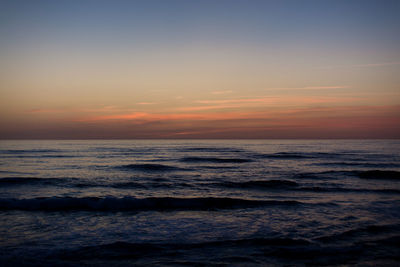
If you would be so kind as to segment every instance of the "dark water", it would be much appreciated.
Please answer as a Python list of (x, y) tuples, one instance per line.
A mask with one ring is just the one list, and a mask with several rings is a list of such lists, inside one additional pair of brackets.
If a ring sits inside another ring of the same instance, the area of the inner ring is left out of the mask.
[(193, 141), (0, 141), (0, 265), (12, 266), (29, 265), (53, 266), (94, 265), (202, 266), (329, 265), (395, 266), (400, 264), (400, 141), (377, 140), (361, 141), (342, 140), (324, 141)]

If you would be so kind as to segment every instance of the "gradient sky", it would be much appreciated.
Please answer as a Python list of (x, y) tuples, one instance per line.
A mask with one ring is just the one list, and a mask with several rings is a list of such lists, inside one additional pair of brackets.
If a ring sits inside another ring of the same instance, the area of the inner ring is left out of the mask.
[(0, 139), (37, 139), (136, 138), (400, 138), (400, 1), (351, 1), (255, 1), (191, 0), (95, 1), (37, 1), (0, 0)]

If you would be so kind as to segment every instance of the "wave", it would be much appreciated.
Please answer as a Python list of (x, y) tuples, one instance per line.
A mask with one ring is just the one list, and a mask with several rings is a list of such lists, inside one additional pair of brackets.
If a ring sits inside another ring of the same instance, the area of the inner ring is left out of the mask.
[(127, 189), (146, 189), (149, 188), (145, 185), (140, 183), (134, 182), (124, 182), (107, 184), (99, 183), (81, 182), (79, 183), (71, 184), (71, 186), (81, 188), (100, 187), (110, 188)]
[[(247, 238), (249, 239), (226, 240), (195, 243), (142, 243), (116, 242), (109, 244), (85, 247), (73, 250), (75, 255), (77, 251), (82, 252), (91, 252), (86, 255), (90, 257), (92, 252), (97, 250), (100, 252), (109, 251), (120, 252), (124, 253), (139, 252), (141, 253), (146, 252), (159, 253), (160, 250), (164, 250), (173, 249), (173, 250), (180, 249), (186, 250), (191, 249), (217, 247), (246, 246), (275, 246), (279, 247), (284, 246), (304, 246), (309, 245), (312, 243), (304, 239), (284, 238)], [(102, 254), (106, 256), (110, 254)], [(81, 256), (83, 254), (77, 253)]]
[(382, 234), (386, 235), (392, 233), (400, 233), (400, 225), (398, 224), (388, 224), (386, 225), (372, 225), (364, 226), (359, 228), (353, 229), (347, 231), (317, 238), (316, 240), (323, 242), (334, 242), (341, 241), (349, 239), (353, 239), (356, 237), (360, 237), (367, 236), (371, 237), (374, 235), (378, 235)]
[(115, 183), (111, 185), (111, 187), (125, 189), (130, 189), (147, 188), (146, 186), (140, 183), (134, 182), (124, 182), (119, 183)]
[(342, 176), (354, 176), (354, 173), (351, 171), (326, 171), (322, 172), (307, 172), (297, 173), (293, 175), (293, 178), (298, 179), (314, 179), (323, 180), (328, 178), (329, 180), (333, 179), (342, 178)]
[(336, 186), (331, 187), (313, 186), (308, 187), (306, 186), (300, 186), (300, 184), (294, 181), (288, 180), (251, 180), (253, 181), (239, 182), (229, 182), (229, 181), (217, 183), (212, 183), (211, 185), (222, 187), (230, 188), (245, 189), (268, 189), (266, 190), (280, 189), (294, 191), (317, 192), (331, 192), (354, 193), (367, 193), (396, 194), (400, 194), (400, 190), (396, 189), (377, 189), (355, 188), (348, 188)]
[(190, 184), (182, 182), (180, 183), (169, 183), (171, 182), (165, 183), (167, 182), (159, 183), (151, 182), (143, 184), (142, 183), (132, 182), (122, 182), (120, 183), (116, 183), (109, 185), (103, 185), (106, 187), (111, 187), (121, 189), (144, 189), (165, 188), (169, 188), (186, 187), (184, 188), (190, 187), (194, 187)]
[(58, 186), (83, 188), (100, 187), (105, 188), (128, 189), (143, 189), (150, 190), (156, 188), (197, 188), (206, 187), (204, 188), (215, 187), (237, 189), (260, 190), (277, 190), (298, 191), (322, 193), (338, 192), (341, 193), (364, 193), (387, 194), (400, 194), (400, 190), (388, 188), (379, 189), (357, 188), (348, 188), (333, 184), (322, 184), (322, 186), (303, 186), (295, 181), (287, 180), (253, 180), (242, 182), (232, 182), (228, 181), (190, 184), (192, 183), (171, 181), (167, 179), (154, 179), (153, 182), (148, 181), (144, 182), (128, 181), (111, 183), (104, 181), (96, 181), (84, 180), (77, 178), (47, 178), (25, 177), (8, 177), (4, 178), (0, 178), (0, 187), (15, 186), (33, 186), (37, 185), (44, 186)]
[(319, 158), (317, 159), (324, 158), (335, 158), (343, 156), (347, 156), (351, 154), (346, 153), (346, 154), (337, 153), (317, 152), (276, 152), (278, 153), (266, 154), (261, 154), (257, 156), (261, 158), (280, 159), (308, 159)]
[(90, 148), (89, 151), (104, 152), (111, 152), (124, 153), (128, 153), (133, 152), (131, 153), (142, 152), (153, 152), (158, 150), (157, 148), (153, 147), (135, 147), (131, 148), (127, 147), (92, 147), (94, 148)]
[[(0, 170), (0, 173), (9, 174), (17, 174), (21, 175), (22, 174), (26, 175), (26, 174), (30, 175), (28, 174), (34, 174), (30, 172), (24, 172), (12, 171), (8, 171)], [(4, 164), (0, 164), (1, 165), (2, 165)]]
[[(257, 263), (265, 266), (265, 259), (279, 260), (279, 265), (316, 265), (320, 266), (333, 265), (344, 265), (353, 264), (362, 259), (368, 260), (369, 263), (381, 258), (383, 253), (378, 250), (387, 249), (384, 254), (386, 259), (398, 260), (398, 244), (400, 237), (396, 236), (371, 242), (353, 243), (342, 245), (321, 245), (315, 242), (305, 239), (284, 237), (280, 238), (259, 238), (237, 239), (194, 243), (150, 242), (143, 242), (133, 243), (120, 241), (108, 244), (89, 246), (60, 251), (49, 256), (52, 258), (75, 261), (88, 260), (112, 261), (121, 260), (125, 261), (130, 260), (134, 263), (146, 262), (150, 265), (158, 265), (161, 261), (169, 264), (178, 263), (186, 265), (204, 266), (211, 265), (238, 265)], [(211, 262), (203, 258), (211, 251), (215, 252)], [(191, 255), (201, 255), (194, 259), (187, 256)], [(285, 262), (280, 262), (281, 258)]]
[(262, 154), (258, 155), (258, 157), (263, 158), (280, 159), (297, 159), (310, 158), (310, 156), (303, 153), (296, 153), (282, 152), (278, 152), (280, 153), (266, 154)]
[(374, 189), (354, 188), (333, 187), (322, 187), (316, 186), (314, 187), (301, 187), (293, 189), (293, 190), (300, 191), (321, 192), (332, 192), (353, 193), (369, 193), (388, 194), (400, 194), (400, 190), (396, 189)]
[(356, 176), (360, 178), (367, 179), (381, 179), (396, 180), (400, 179), (400, 171), (382, 170), (370, 170), (366, 171), (352, 170), (340, 171), (332, 171), (309, 173), (300, 173), (293, 175), (294, 178), (307, 179), (323, 179), (330, 178), (328, 179), (342, 178), (345, 176), (353, 177)]
[(185, 157), (180, 160), (182, 162), (194, 163), (199, 162), (218, 163), (241, 163), (250, 162), (253, 160), (242, 158), (227, 158), (207, 157)]
[(46, 178), (26, 177), (8, 177), (4, 178), (0, 178), (0, 185), (4, 186), (9, 185), (25, 185), (27, 184), (31, 185), (36, 184), (42, 184), (40, 185), (47, 184), (45, 185), (57, 184), (68, 181), (72, 180), (74, 178), (67, 178), (69, 179), (61, 178)]
[(376, 168), (396, 168), (400, 167), (400, 164), (396, 163), (392, 163), (388, 162), (384, 163), (377, 163), (361, 162), (348, 161), (344, 162), (328, 162), (316, 163), (312, 165), (325, 166), (344, 166), (357, 167)]
[(161, 179), (155, 179), (156, 182), (152, 182), (142, 183), (130, 181), (126, 182), (120, 182), (112, 183), (84, 180), (77, 178), (47, 178), (25, 177), (6, 177), (4, 178), (0, 178), (0, 187), (10, 186), (35, 185), (43, 185), (64, 186), (81, 188), (100, 187), (110, 188), (127, 189), (147, 189), (163, 187), (171, 188), (178, 187), (193, 187), (193, 185), (188, 183), (180, 182), (171, 182), (167, 179), (159, 180)]
[[(189, 242), (131, 242), (118, 241), (113, 243), (66, 249), (61, 249), (50, 254), (46, 258), (54, 261), (60, 260), (67, 261), (61, 263), (78, 263), (82, 261), (90, 265), (97, 263), (116, 265), (124, 265), (128, 262), (135, 265), (165, 265), (206, 266), (257, 265), (302, 265), (311, 266), (352, 265), (359, 263), (371, 266), (381, 265), (390, 266), (396, 266), (398, 262), (398, 252), (400, 235), (376, 240), (338, 245), (324, 245), (302, 238), (279, 237), (275, 238), (258, 238), (236, 239), (193, 243)], [(214, 257), (208, 257), (211, 251)]]
[(146, 188), (146, 186), (142, 184), (134, 182), (123, 182), (110, 184), (106, 184), (96, 183), (95, 181), (91, 182), (87, 181), (83, 181), (77, 178), (47, 178), (25, 177), (7, 177), (5, 178), (0, 178), (0, 186), (7, 186), (30, 185), (61, 185), (65, 186), (66, 185), (80, 188), (95, 187), (102, 187), (125, 188)]
[(231, 188), (243, 188), (262, 189), (266, 188), (271, 189), (282, 189), (286, 188), (297, 187), (298, 183), (288, 180), (265, 180), (267, 181), (261, 180), (251, 180), (253, 181), (239, 182), (224, 182), (214, 184), (216, 185)]
[[(64, 250), (54, 254), (50, 257), (55, 258), (71, 260), (89, 260), (87, 259), (116, 260), (120, 259), (127, 260), (135, 260), (147, 257), (158, 259), (159, 257), (176, 258), (181, 252), (185, 252), (203, 250), (218, 249), (219, 251), (227, 249), (226, 251), (227, 255), (231, 255), (230, 260), (243, 262), (250, 261), (245, 249), (242, 257), (232, 257), (230, 250), (236, 248), (241, 250), (251, 247), (256, 249), (269, 247), (276, 248), (288, 247), (301, 248), (312, 244), (305, 239), (283, 238), (248, 238), (250, 239), (228, 240), (193, 243), (146, 243), (142, 242), (138, 243), (132, 243), (120, 241), (108, 244), (82, 247), (76, 249)], [(203, 267), (204, 263), (200, 264)]]
[(177, 151), (188, 152), (226, 152), (237, 153), (244, 152), (244, 150), (236, 148), (222, 147), (186, 147), (184, 148), (177, 149), (179, 150)]
[(188, 170), (186, 169), (185, 169), (173, 166), (158, 164), (130, 164), (128, 165), (118, 166), (118, 168), (122, 168), (122, 169), (138, 171), (152, 172), (156, 172), (173, 171)]
[(212, 166), (203, 165), (199, 166), (195, 166), (198, 167), (200, 169), (204, 169), (217, 170), (221, 170), (225, 169), (230, 170), (240, 168), (240, 166), (228, 165), (222, 165), (214, 166), (216, 165)]
[(8, 150), (0, 150), (0, 153), (9, 153), (13, 154), (30, 153), (56, 153), (61, 152), (61, 150), (53, 149), (12, 149)]
[(368, 179), (375, 179), (400, 180), (400, 172), (398, 171), (391, 171), (375, 170), (371, 170), (369, 171), (355, 172), (358, 176), (359, 178)]
[(80, 183), (72, 184), (72, 186), (84, 188), (95, 187), (115, 188), (120, 189), (144, 189), (165, 188), (174, 188), (183, 187), (187, 188), (192, 187), (194, 186), (191, 184), (186, 183), (182, 182), (175, 183), (169, 182), (164, 181), (162, 182), (149, 182), (145, 183), (133, 182), (127, 182), (109, 183), (111, 184), (103, 183), (105, 184), (99, 183), (84, 183), (86, 182)]
[(288, 200), (284, 201), (270, 200), (254, 200), (230, 198), (201, 197), (197, 198), (184, 198), (162, 197), (139, 198), (129, 197), (118, 198), (112, 197), (99, 198), (93, 197), (74, 198), (72, 197), (49, 197), (47, 198), (19, 199), (7, 198), (0, 199), (0, 210), (15, 210), (38, 211), (157, 211), (180, 210), (204, 210), (227, 209), (234, 209), (249, 208), (271, 206), (284, 206), (288, 207), (302, 205), (302, 202)]
[(80, 156), (72, 155), (40, 155), (39, 158), (73, 158), (78, 157)]
[(18, 154), (16, 155), (1, 155), (0, 158), (32, 158), (36, 159), (41, 158), (75, 158), (80, 156), (70, 155), (24, 155)]

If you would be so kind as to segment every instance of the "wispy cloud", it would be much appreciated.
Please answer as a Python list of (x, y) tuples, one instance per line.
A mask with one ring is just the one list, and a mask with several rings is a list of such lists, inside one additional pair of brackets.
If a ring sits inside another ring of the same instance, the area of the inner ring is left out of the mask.
[[(101, 137), (118, 136), (126, 138), (160, 138), (164, 137), (179, 138), (311, 138), (335, 138), (344, 137), (348, 138), (349, 134), (353, 137), (378, 137), (385, 133), (387, 137), (393, 138), (399, 136), (400, 106), (348, 105), (350, 106), (322, 107), (296, 107), (281, 109), (272, 108), (263, 110), (200, 113), (190, 112), (161, 113), (133, 112), (121, 113), (117, 115), (107, 115), (87, 117), (84, 119), (64, 122), (57, 119), (50, 122), (49, 133), (58, 134), (60, 126), (66, 129), (74, 129), (76, 139), (88, 137), (88, 132), (95, 132), (95, 137)], [(21, 129), (25, 129), (27, 125), (20, 125)], [(88, 131), (88, 126), (96, 131)], [(52, 130), (55, 124), (57, 130)]]
[(139, 102), (135, 104), (142, 105), (153, 105), (158, 103), (152, 102)]
[(181, 112), (169, 113), (160, 113), (134, 112), (111, 115), (105, 115), (88, 117), (79, 121), (136, 121), (141, 122), (164, 121), (194, 121), (221, 120), (250, 119), (256, 119), (277, 118), (281, 116), (293, 116), (306, 117), (310, 115), (314, 116), (327, 115), (333, 115), (334, 113), (353, 114), (362, 114), (370, 112), (377, 112), (381, 110), (385, 110), (388, 107), (360, 106), (326, 107), (292, 107), (284, 109), (279, 109), (273, 108), (255, 111), (237, 111), (219, 112), (197, 113), (196, 111), (210, 110), (213, 109), (231, 107), (236, 107), (236, 105), (210, 105), (212, 106), (189, 107), (179, 109)]
[(269, 88), (266, 89), (270, 90), (321, 90), (338, 89), (345, 89), (350, 88), (350, 86), (342, 85), (336, 85), (334, 86), (314, 86), (296, 87), (287, 87)]
[(224, 91), (215, 91), (211, 92), (212, 94), (217, 95), (225, 94), (229, 94), (233, 92), (232, 90), (226, 90)]
[(216, 120), (245, 119), (246, 118), (264, 116), (263, 113), (251, 112), (230, 112), (198, 113), (170, 113), (166, 114), (156, 113), (134, 112), (132, 113), (120, 114), (116, 115), (94, 116), (81, 119), (78, 121), (92, 121), (90, 122), (101, 121), (144, 121), (148, 122), (157, 121), (176, 121), (189, 120), (193, 121)]
[(146, 117), (147, 117), (148, 113), (140, 112), (133, 112), (135, 113), (124, 114), (110, 115), (102, 116), (98, 116), (93, 120), (110, 120), (121, 119), (125, 120), (140, 119)]
[(360, 97), (328, 96), (304, 96), (294, 95), (285, 97), (279, 96), (266, 96), (255, 98), (232, 99), (214, 100), (199, 100), (194, 102), (204, 106), (200, 106), (180, 107), (175, 110), (188, 111), (197, 111), (215, 109), (235, 108), (256, 107), (275, 107), (279, 106), (283, 107), (294, 106), (299, 106), (321, 104), (343, 103), (348, 102), (356, 102), (360, 100)]
[(275, 97), (260, 97), (262, 98), (257, 98), (235, 99), (211, 100), (199, 100), (194, 102), (198, 104), (204, 104), (199, 106), (180, 107), (175, 109), (181, 111), (203, 111), (217, 109), (222, 109), (239, 108), (256, 106), (268, 104), (272, 105), (278, 101), (280, 101)]
[(234, 99), (216, 100), (200, 100), (196, 101), (196, 103), (207, 104), (217, 104), (236, 103), (249, 103), (260, 102), (264, 103), (273, 101), (276, 98), (274, 97), (262, 97), (258, 98), (252, 98)]
[(359, 64), (343, 65), (337, 65), (329, 66), (318, 68), (319, 69), (328, 69), (347, 68), (369, 68), (380, 67), (393, 66), (400, 65), (400, 61), (394, 61), (390, 62), (386, 62), (370, 63)]
[(345, 89), (350, 87), (348, 86), (307, 86), (309, 87), (304, 87), (299, 89), (312, 89), (310, 90), (317, 89)]
[(27, 110), (24, 112), (31, 113), (55, 113), (66, 112), (66, 109), (29, 109), (31, 110)]
[(117, 106), (109, 105), (111, 106), (107, 106), (95, 108), (79, 108), (72, 111), (76, 112), (95, 113), (105, 113), (122, 112), (126, 112), (129, 110), (125, 108), (121, 108)]
[(234, 108), (243, 107), (243, 104), (216, 104), (212, 105), (198, 106), (182, 107), (178, 108), (175, 110), (182, 111), (203, 111), (221, 109), (225, 109)]
[(70, 114), (75, 113), (108, 113), (123, 112), (127, 112), (132, 111), (132, 109), (126, 108), (122, 108), (115, 106), (113, 106), (109, 105), (111, 106), (95, 107), (82, 108), (74, 107), (76, 108), (71, 107), (57, 108), (58, 109), (50, 108), (39, 108), (27, 110), (25, 110), (25, 112), (30, 113), (39, 113), (37, 114), (44, 113), (66, 113)]
[(400, 65), (400, 61), (396, 61), (398, 62), (389, 62), (373, 63), (365, 64), (361, 64), (351, 65), (354, 67), (380, 67), (385, 66)]

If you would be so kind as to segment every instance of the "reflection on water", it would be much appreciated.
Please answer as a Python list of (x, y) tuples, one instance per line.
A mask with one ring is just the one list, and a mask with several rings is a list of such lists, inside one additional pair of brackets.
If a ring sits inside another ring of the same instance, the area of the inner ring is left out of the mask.
[(81, 263), (99, 265), (109, 264), (186, 265), (244, 265), (343, 264), (398, 265), (400, 226), (400, 141), (307, 140), (207, 141), (196, 140), (178, 141), (140, 141), (0, 141), (0, 247), (0, 262), (9, 265), (75, 265)]

